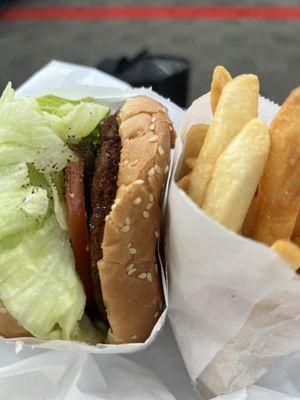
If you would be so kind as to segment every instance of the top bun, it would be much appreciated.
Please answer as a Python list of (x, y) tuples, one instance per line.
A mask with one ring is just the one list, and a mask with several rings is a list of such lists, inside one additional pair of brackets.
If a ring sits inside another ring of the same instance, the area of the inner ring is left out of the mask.
[(122, 145), (117, 185), (118, 187), (115, 201), (108, 216), (105, 226), (102, 246), (103, 250), (103, 259), (98, 262), (103, 298), (110, 326), (107, 342), (116, 343), (144, 342), (149, 336), (164, 307), (163, 296), (160, 276), (155, 259), (155, 252), (160, 226), (160, 202), (165, 176), (168, 170), (170, 150), (174, 133), (173, 127), (166, 110), (160, 103), (147, 97), (139, 96), (126, 101), (118, 114), (119, 129)]

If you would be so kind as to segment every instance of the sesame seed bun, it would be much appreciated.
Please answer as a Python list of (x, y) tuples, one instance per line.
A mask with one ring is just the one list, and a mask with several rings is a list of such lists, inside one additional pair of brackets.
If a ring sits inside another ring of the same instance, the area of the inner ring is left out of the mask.
[(139, 96), (126, 101), (118, 114), (119, 132), (122, 145), (118, 175), (116, 199), (106, 220), (102, 245), (103, 257), (98, 263), (99, 277), (101, 282), (102, 294), (110, 326), (107, 342), (114, 343), (144, 342), (149, 336), (164, 307), (163, 296), (160, 277), (155, 260), (155, 252), (160, 224), (160, 201), (166, 173), (168, 168), (170, 149), (174, 134), (172, 124), (164, 107), (159, 103), (147, 97)]

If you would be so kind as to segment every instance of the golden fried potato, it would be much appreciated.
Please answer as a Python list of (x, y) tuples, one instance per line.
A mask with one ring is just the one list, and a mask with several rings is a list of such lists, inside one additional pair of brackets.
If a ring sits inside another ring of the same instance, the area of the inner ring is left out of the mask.
[(188, 168), (192, 170), (194, 166), (196, 159), (196, 157), (190, 157), (192, 158), (188, 158), (185, 160), (187, 167), (188, 165)]
[(211, 86), (210, 99), (211, 97), (211, 105), (212, 113), (214, 113), (216, 109), (220, 97), (223, 89), (227, 83), (231, 80), (232, 80), (230, 73), (222, 66), (218, 66), (214, 69), (213, 76)]
[(295, 225), (293, 231), (292, 236), (293, 238), (298, 237), (300, 237), (300, 212), (299, 212), (297, 217)]
[(247, 122), (257, 117), (259, 86), (258, 78), (254, 75), (242, 75), (233, 79), (224, 87), (215, 113), (204, 142), (192, 172), (188, 188), (188, 195), (201, 207), (203, 203), (206, 191), (214, 170), (215, 164), (219, 156), (233, 139), (237, 135)]
[(293, 242), (298, 246), (300, 247), (300, 236), (293, 238), (292, 242)]
[(257, 196), (255, 196), (252, 200), (244, 221), (241, 232), (242, 235), (247, 237), (250, 238), (253, 236), (256, 223), (257, 213)]
[(188, 184), (189, 182), (190, 174), (188, 174), (186, 175), (177, 182), (178, 187), (184, 191), (188, 190), (187, 189)]
[(277, 239), (290, 239), (293, 232), (299, 211), (300, 199), (300, 87), (291, 93), (275, 117), (270, 127), (271, 148), (269, 157), (258, 191), (258, 213), (254, 236), (255, 239), (271, 246)]
[(216, 163), (211, 180), (206, 193), (203, 205), (203, 211), (219, 222), (235, 232), (239, 232), (241, 229), (252, 199), (254, 195), (263, 172), (267, 159), (270, 145), (270, 141), (268, 129), (265, 123), (257, 119), (252, 119), (233, 140), (219, 157)]
[(194, 124), (189, 130), (186, 135), (185, 146), (179, 177), (181, 177), (187, 174), (191, 168), (189, 168), (185, 161), (188, 159), (198, 157), (199, 153), (204, 141), (206, 134), (208, 130), (209, 126), (205, 124)]
[(300, 265), (300, 248), (294, 243), (289, 240), (279, 239), (270, 247), (274, 251), (284, 259), (288, 263), (290, 267), (293, 271), (297, 271), (299, 269)]

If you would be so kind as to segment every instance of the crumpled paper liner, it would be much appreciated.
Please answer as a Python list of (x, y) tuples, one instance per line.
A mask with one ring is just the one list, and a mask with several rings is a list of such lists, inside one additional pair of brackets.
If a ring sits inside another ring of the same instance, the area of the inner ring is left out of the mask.
[[(211, 114), (209, 93), (195, 101), (185, 114), (178, 134), (182, 141), (178, 140), (175, 155), (175, 164), (170, 185), (168, 205), (167, 253), (170, 276), (169, 316), (174, 333), (188, 370), (192, 379), (203, 396), (207, 398), (243, 388), (254, 383), (277, 361), (300, 348), (300, 300), (300, 281), (292, 272), (284, 261), (264, 245), (240, 236), (228, 230), (205, 215), (175, 183), (179, 170), (185, 134), (194, 123), (211, 123)], [(278, 110), (277, 105), (261, 97), (259, 107), (259, 117), (269, 124)]]

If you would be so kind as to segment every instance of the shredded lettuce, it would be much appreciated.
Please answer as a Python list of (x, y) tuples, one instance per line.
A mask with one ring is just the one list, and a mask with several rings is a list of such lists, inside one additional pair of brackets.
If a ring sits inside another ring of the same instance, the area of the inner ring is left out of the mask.
[(25, 163), (21, 163), (4, 167), (0, 167), (0, 240), (7, 236), (14, 234), (33, 226), (42, 221), (47, 213), (49, 200), (47, 195), (47, 191), (38, 187), (30, 186), (27, 167)]
[(46, 175), (45, 176), (48, 182), (51, 192), (53, 200), (54, 213), (55, 213), (57, 220), (62, 229), (68, 231), (66, 204), (63, 195), (63, 189), (64, 177), (62, 172), (56, 174)]
[(102, 339), (83, 313), (86, 299), (82, 283), (76, 273), (73, 252), (71, 248), (66, 215), (66, 208), (64, 196), (64, 169), (69, 161), (76, 161), (77, 157), (66, 143), (72, 142), (77, 143), (82, 139), (93, 140), (95, 129), (108, 113), (108, 108), (94, 103), (89, 99), (74, 101), (50, 95), (37, 99), (31, 97), (16, 99), (10, 82), (0, 98), (0, 299), (11, 315), (36, 337), (81, 340), (92, 342)]
[(35, 336), (41, 338), (48, 338), (55, 330), (60, 338), (68, 339), (76, 325), (83, 315), (85, 303), (85, 297), (82, 285), (75, 271), (73, 253), (69, 244), (69, 235), (61, 229), (54, 217), (50, 217), (44, 223), (42, 227), (32, 231), (23, 237), (16, 247), (0, 252), (0, 297), (8, 311), (28, 330)]
[[(21, 99), (19, 100), (13, 100), (0, 104), (0, 159), (1, 165), (15, 163), (14, 152), (16, 152), (18, 161), (32, 162), (40, 172), (49, 173), (62, 170), (67, 164), (70, 159), (76, 161), (76, 157), (68, 146), (58, 137), (56, 133), (50, 126), (47, 119), (40, 113), (29, 103)], [(24, 154), (24, 158), (22, 161), (22, 154)]]
[(13, 87), (12, 89), (12, 84), (13, 83), (9, 82), (6, 87), (1, 96), (0, 101), (0, 105), (4, 103), (9, 102), (14, 99), (15, 93)]
[(37, 98), (36, 100), (41, 110), (51, 114), (54, 114), (62, 116), (61, 111), (66, 107), (68, 108), (78, 104), (81, 102), (93, 102), (93, 99), (89, 97), (84, 98), (80, 100), (75, 100), (67, 99), (53, 95), (49, 94), (51, 95), (47, 95)]
[[(66, 112), (64, 116), (58, 116), (54, 114), (45, 113), (45, 116), (48, 120), (50, 126), (64, 142), (77, 143), (79, 139), (88, 136), (107, 115), (109, 110), (108, 108), (94, 103), (81, 102), (79, 105), (69, 105), (67, 114)], [(63, 106), (65, 111), (67, 105)]]

